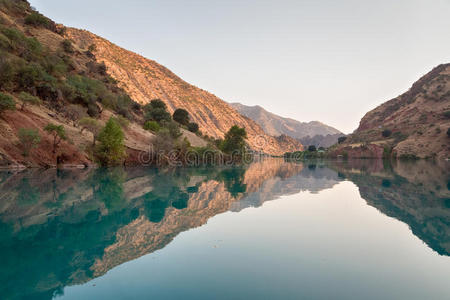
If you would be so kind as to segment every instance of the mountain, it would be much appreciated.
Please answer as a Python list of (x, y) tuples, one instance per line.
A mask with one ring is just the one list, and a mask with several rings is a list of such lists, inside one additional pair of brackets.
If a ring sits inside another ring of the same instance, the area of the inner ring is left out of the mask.
[(441, 158), (450, 158), (450, 64), (443, 64), (436, 67), (413, 84), (407, 92), (395, 98), (384, 103), (366, 114), (362, 119), (357, 129), (337, 150), (336, 154), (346, 153), (350, 157), (377, 157), (391, 155), (396, 157)]
[(214, 95), (184, 81), (168, 69), (154, 61), (120, 47), (107, 40), (87, 31), (67, 27), (66, 35), (81, 49), (88, 49), (92, 44), (97, 61), (105, 64), (108, 72), (129, 95), (138, 103), (145, 104), (154, 99), (161, 99), (166, 103), (171, 114), (176, 108), (184, 108), (189, 112), (193, 122), (198, 123), (201, 131), (206, 135), (216, 138), (222, 138), (232, 125), (238, 125), (246, 129), (248, 136), (248, 143), (255, 150), (263, 150), (266, 154), (279, 155), (292, 150), (302, 150), (302, 145), (298, 141), (292, 140), (287, 143), (281, 143), (270, 133), (266, 134), (262, 128), (252, 120), (243, 116), (227, 103)]
[[(227, 104), (213, 95), (188, 84), (168, 70), (154, 62), (115, 46), (103, 39), (87, 32), (68, 28), (53, 21), (38, 12), (26, 1), (0, 0), (0, 167), (68, 167), (93, 165), (93, 134), (87, 130), (81, 130), (78, 121), (84, 117), (92, 117), (102, 128), (111, 116), (123, 121), (127, 159), (126, 164), (141, 164), (142, 152), (148, 152), (156, 134), (143, 129), (144, 111), (142, 104), (159, 97), (166, 102), (171, 113), (177, 108), (186, 108), (190, 114), (192, 121), (198, 123), (204, 134), (213, 137), (223, 137), (232, 125), (244, 127), (248, 133), (248, 143), (253, 149), (274, 155), (281, 155), (288, 151), (299, 150), (303, 148), (299, 141), (269, 136), (253, 121), (241, 115)], [(204, 147), (211, 139), (200, 136), (181, 128), (181, 133), (193, 147)], [(49, 123), (64, 128), (66, 138), (55, 147), (53, 136), (44, 129)], [(30, 147), (23, 146), (29, 132), (41, 139), (38, 146), (25, 154)], [(23, 106), (23, 99), (31, 99), (35, 104)]]
[[(230, 105), (243, 115), (253, 120), (262, 127), (266, 133), (273, 136), (286, 135), (302, 141), (303, 138), (310, 138), (315, 137), (316, 147), (318, 145), (327, 147), (337, 143), (337, 138), (343, 134), (338, 130), (332, 127), (317, 121), (306, 122), (302, 122), (289, 118), (285, 118), (269, 112), (260, 106), (247, 106), (240, 103), (231, 103)], [(331, 139), (333, 140), (336, 135), (335, 141), (332, 143), (326, 141), (326, 135), (332, 135)], [(305, 145), (313, 145), (310, 143), (305, 143), (301, 142)]]

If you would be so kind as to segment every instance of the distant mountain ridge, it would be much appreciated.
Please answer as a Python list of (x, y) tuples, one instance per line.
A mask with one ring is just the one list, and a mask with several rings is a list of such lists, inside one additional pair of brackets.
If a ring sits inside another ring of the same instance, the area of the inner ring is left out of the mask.
[(289, 118), (282, 117), (266, 110), (260, 106), (249, 106), (239, 103), (231, 103), (230, 105), (243, 115), (253, 120), (262, 127), (267, 134), (274, 136), (286, 135), (301, 141), (305, 146), (313, 144), (317, 146), (321, 146), (328, 147), (336, 143), (339, 136), (345, 135), (340, 131), (319, 121), (302, 122)]

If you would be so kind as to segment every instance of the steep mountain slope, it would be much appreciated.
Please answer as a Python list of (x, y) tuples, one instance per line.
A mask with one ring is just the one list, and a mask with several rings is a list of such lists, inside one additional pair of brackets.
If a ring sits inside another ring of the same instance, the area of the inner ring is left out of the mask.
[[(337, 142), (338, 135), (343, 135), (339, 130), (317, 121), (305, 122), (300, 122), (296, 120), (279, 116), (270, 112), (259, 106), (248, 106), (238, 103), (231, 103), (230, 105), (243, 115), (253, 120), (261, 126), (266, 133), (273, 136), (286, 135), (302, 141), (303, 138), (310, 138), (315, 137), (315, 141), (322, 146), (330, 147), (330, 142), (327, 142), (325, 137), (328, 135), (337, 135), (333, 144)], [(305, 143), (301, 142), (305, 145), (311, 145)], [(323, 142), (327, 145), (322, 145)]]
[[(450, 105), (450, 64), (441, 64), (420, 79), (405, 93), (398, 97), (386, 102), (366, 114), (362, 119), (358, 128), (339, 149), (348, 152), (352, 157), (353, 149), (362, 148), (366, 150), (372, 147), (371, 151), (365, 153), (364, 156), (374, 156), (374, 152), (383, 153), (383, 148), (386, 156), (392, 149), (392, 155), (396, 156), (449, 158), (450, 156)], [(375, 147), (382, 148), (378, 152)]]
[(262, 150), (267, 154), (279, 155), (294, 149), (302, 149), (302, 144), (293, 140), (288, 143), (280, 144), (277, 139), (267, 134), (253, 121), (243, 116), (225, 102), (212, 94), (187, 83), (163, 66), (153, 61), (131, 52), (87, 31), (77, 29), (67, 28), (67, 36), (82, 49), (88, 49), (91, 45), (95, 45), (95, 55), (98, 61), (106, 64), (107, 71), (132, 98), (143, 105), (156, 98), (163, 100), (167, 105), (171, 113), (177, 108), (184, 108), (189, 112), (193, 121), (199, 124), (201, 131), (205, 134), (217, 138), (222, 138), (232, 125), (238, 125), (245, 128), (248, 134), (248, 141), (251, 147), (256, 150)]

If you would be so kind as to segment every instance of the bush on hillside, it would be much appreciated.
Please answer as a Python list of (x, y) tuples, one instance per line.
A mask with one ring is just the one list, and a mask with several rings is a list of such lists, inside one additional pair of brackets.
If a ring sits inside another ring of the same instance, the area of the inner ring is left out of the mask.
[(179, 123), (179, 124), (187, 126), (189, 123), (189, 114), (185, 109), (181, 109), (179, 108), (178, 110), (177, 108), (173, 114), (173, 120)]
[(33, 129), (20, 128), (18, 134), (19, 140), (23, 153), (24, 156), (28, 156), (31, 150), (37, 147), (41, 141), (41, 138), (38, 131), (39, 130)]
[(346, 141), (347, 139), (347, 137), (345, 136), (340, 137), (338, 139), (338, 143), (340, 144)]
[(161, 128), (157, 122), (155, 121), (147, 121), (146, 123), (145, 121), (143, 128), (146, 130), (154, 132), (158, 132)]
[(187, 126), (189, 131), (194, 132), (192, 133), (197, 133), (199, 130), (199, 125), (196, 123), (191, 122), (191, 124), (190, 122)]
[(382, 136), (386, 138), (391, 136), (392, 132), (391, 130), (387, 129), (382, 131)]
[(25, 24), (37, 27), (42, 27), (49, 28), (51, 23), (51, 21), (47, 18), (41, 14), (35, 11), (34, 11), (25, 18)]
[(14, 99), (9, 95), (2, 93), (0, 93), (0, 116), (4, 111), (9, 110), (15, 110), (16, 108)]
[(64, 39), (61, 43), (61, 45), (63, 49), (66, 53), (70, 53), (68, 54), (74, 53), (74, 48), (71, 41), (67, 39)]
[(41, 99), (26, 92), (22, 92), (19, 94), (19, 98), (22, 102), (21, 110), (23, 111), (26, 105), (40, 105), (42, 101), (41, 100)]

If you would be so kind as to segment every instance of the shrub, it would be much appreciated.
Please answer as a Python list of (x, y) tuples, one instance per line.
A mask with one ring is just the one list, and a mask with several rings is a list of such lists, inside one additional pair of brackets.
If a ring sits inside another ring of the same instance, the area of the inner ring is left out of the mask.
[(391, 136), (392, 132), (391, 130), (387, 129), (382, 131), (382, 136), (386, 138)]
[(175, 122), (171, 121), (167, 122), (164, 122), (163, 125), (167, 130), (168, 128), (169, 133), (172, 138), (176, 139), (182, 135), (179, 125)]
[(23, 151), (23, 156), (28, 156), (30, 151), (38, 146), (41, 140), (38, 130), (34, 129), (30, 129), (20, 128), (18, 133), (19, 141)]
[(187, 126), (189, 123), (189, 113), (184, 109), (176, 109), (174, 113), (173, 114), (173, 120), (179, 123), (179, 124)]
[(450, 128), (448, 128), (447, 132), (447, 136), (450, 137)]
[(86, 112), (84, 108), (79, 105), (71, 104), (65, 108), (65, 115), (68, 119), (72, 121), (74, 127), (78, 127), (78, 121), (84, 117), (86, 116)]
[(70, 54), (74, 52), (74, 49), (71, 41), (67, 39), (64, 39), (61, 43), (61, 45), (63, 49), (65, 52)]
[(143, 127), (146, 131), (147, 130), (154, 132), (158, 132), (159, 131), (161, 127), (159, 125), (156, 121), (147, 121), (148, 122), (145, 122)]
[(98, 136), (98, 140), (99, 142), (95, 150), (95, 155), (99, 161), (101, 165), (105, 166), (118, 164), (122, 162), (126, 155), (125, 151), (124, 138), (124, 134), (120, 126), (114, 118), (110, 118), (103, 129), (101, 131)]
[(314, 145), (310, 145), (309, 147), (308, 145), (308, 150), (309, 152), (313, 152), (317, 151), (316, 146)]
[(340, 137), (338, 139), (338, 143), (340, 144), (346, 141), (347, 139), (347, 137), (345, 136)]
[(4, 111), (9, 110), (15, 110), (15, 102), (13, 98), (9, 95), (1, 93), (0, 94), (0, 116)]
[(25, 24), (30, 25), (37, 27), (44, 27), (48, 28), (50, 25), (50, 20), (41, 14), (37, 12), (34, 11), (25, 18)]
[(25, 106), (28, 105), (40, 105), (42, 101), (41, 100), (41, 99), (30, 94), (26, 92), (22, 92), (19, 94), (19, 98), (22, 102), (21, 110), (24, 110)]
[(225, 137), (222, 143), (221, 144), (221, 150), (226, 153), (230, 154), (234, 152), (239, 152), (237, 153), (243, 154), (245, 150), (245, 139), (247, 138), (247, 134), (245, 129), (240, 127), (236, 125), (233, 125), (225, 135)]
[(53, 147), (52, 152), (56, 154), (56, 150), (59, 146), (62, 140), (66, 140), (67, 138), (64, 126), (62, 125), (56, 125), (52, 123), (50, 123), (43, 129), (53, 136)]
[(196, 123), (192, 123), (194, 122), (190, 123), (187, 126), (189, 131), (194, 132), (192, 133), (197, 133), (199, 130), (199, 125)]
[(450, 119), (450, 110), (448, 110), (444, 112), (443, 115), (445, 118)]
[(116, 116), (118, 117), (114, 117), (114, 120), (124, 129), (128, 128), (130, 124), (130, 121), (122, 116), (120, 115)]

